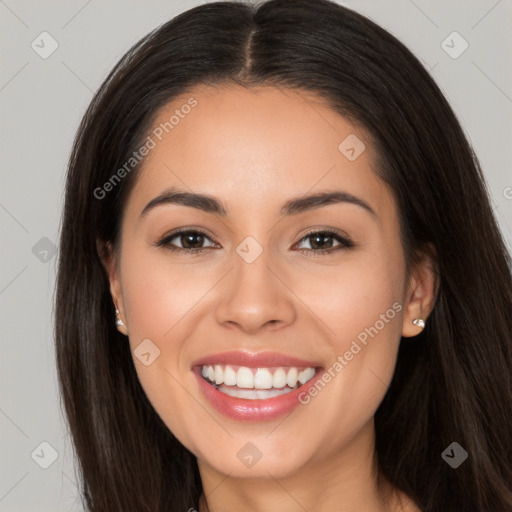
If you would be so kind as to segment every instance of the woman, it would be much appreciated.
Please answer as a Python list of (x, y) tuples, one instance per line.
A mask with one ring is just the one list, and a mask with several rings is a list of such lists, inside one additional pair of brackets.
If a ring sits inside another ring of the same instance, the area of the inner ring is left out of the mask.
[(372, 511), (512, 511), (511, 344), (512, 335), (510, 258), (492, 213), (479, 164), (444, 96), (415, 57), (391, 35), (361, 15), (327, 0), (272, 0), (257, 6), (232, 2), (210, 3), (187, 11), (150, 33), (122, 58), (97, 92), (78, 130), (68, 172), (62, 228), (56, 302), (56, 348), (61, 391), (80, 468), (84, 502), (90, 511), (249, 510)]

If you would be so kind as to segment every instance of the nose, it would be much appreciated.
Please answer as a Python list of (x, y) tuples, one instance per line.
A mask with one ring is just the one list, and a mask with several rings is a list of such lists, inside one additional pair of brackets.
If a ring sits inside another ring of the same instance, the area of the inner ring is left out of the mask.
[(226, 278), (220, 299), (217, 303), (215, 313), (216, 319), (218, 323), (232, 328), (235, 327), (247, 334), (255, 334), (262, 330), (277, 330), (294, 322), (296, 315), (296, 310), (293, 300), (295, 296), (292, 290), (287, 286), (285, 276), (280, 274), (267, 256), (267, 250), (263, 252), (253, 263), (247, 263), (237, 253), (233, 255), (234, 268)]

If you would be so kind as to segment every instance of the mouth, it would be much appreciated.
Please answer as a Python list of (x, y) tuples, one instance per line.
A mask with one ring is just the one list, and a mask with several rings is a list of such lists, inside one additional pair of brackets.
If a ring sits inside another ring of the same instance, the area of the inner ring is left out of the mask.
[(285, 415), (304, 403), (300, 397), (306, 393), (306, 387), (312, 386), (323, 376), (324, 370), (318, 361), (307, 360), (276, 352), (266, 352), (254, 353), (240, 350), (214, 354), (195, 360), (191, 365), (191, 370), (195, 374), (201, 395), (212, 408), (229, 418), (239, 421), (268, 421)]
[(213, 364), (202, 366), (196, 366), (192, 368), (198, 382), (200, 392), (208, 404), (214, 409), (230, 419), (238, 421), (264, 422), (276, 419), (290, 413), (300, 405), (306, 404), (300, 397), (307, 394), (306, 388), (315, 385), (316, 381), (322, 378), (324, 371), (322, 367), (238, 367), (234, 365)]
[(250, 400), (266, 400), (290, 393), (310, 381), (318, 371), (319, 367), (252, 367), (221, 364), (199, 366), (201, 377), (219, 392), (232, 397)]

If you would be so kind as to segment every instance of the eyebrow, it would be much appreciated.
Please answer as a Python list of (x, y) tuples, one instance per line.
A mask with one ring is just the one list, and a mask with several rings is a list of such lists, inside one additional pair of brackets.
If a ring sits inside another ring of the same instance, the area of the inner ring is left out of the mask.
[[(342, 203), (347, 203), (359, 206), (367, 211), (374, 216), (377, 217), (373, 208), (366, 202), (360, 198), (354, 195), (344, 191), (335, 190), (317, 193), (288, 200), (281, 209), (281, 216), (287, 216), (296, 215), (331, 204)], [(171, 187), (165, 190), (146, 205), (142, 211), (140, 217), (144, 216), (151, 210), (161, 205), (174, 204), (191, 207), (205, 212), (219, 215), (223, 217), (227, 216), (227, 211), (219, 200), (212, 196), (204, 194), (188, 192)]]

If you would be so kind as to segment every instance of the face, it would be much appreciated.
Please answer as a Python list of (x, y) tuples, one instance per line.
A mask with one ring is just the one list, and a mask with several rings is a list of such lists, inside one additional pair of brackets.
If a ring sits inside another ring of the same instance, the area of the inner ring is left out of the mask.
[[(113, 298), (126, 325), (137, 375), (153, 407), (174, 435), (206, 465), (226, 475), (249, 477), (280, 477), (342, 457), (355, 457), (371, 438), (374, 414), (392, 378), (400, 337), (416, 335), (420, 330), (411, 321), (428, 310), (428, 286), (414, 275), (407, 277), (396, 204), (391, 191), (371, 169), (376, 156), (364, 131), (337, 115), (313, 95), (269, 87), (249, 89), (197, 87), (160, 111), (150, 135), (149, 151), (124, 209), (120, 242), (112, 260), (106, 263)], [(207, 199), (193, 201), (169, 192), (205, 195)]]

